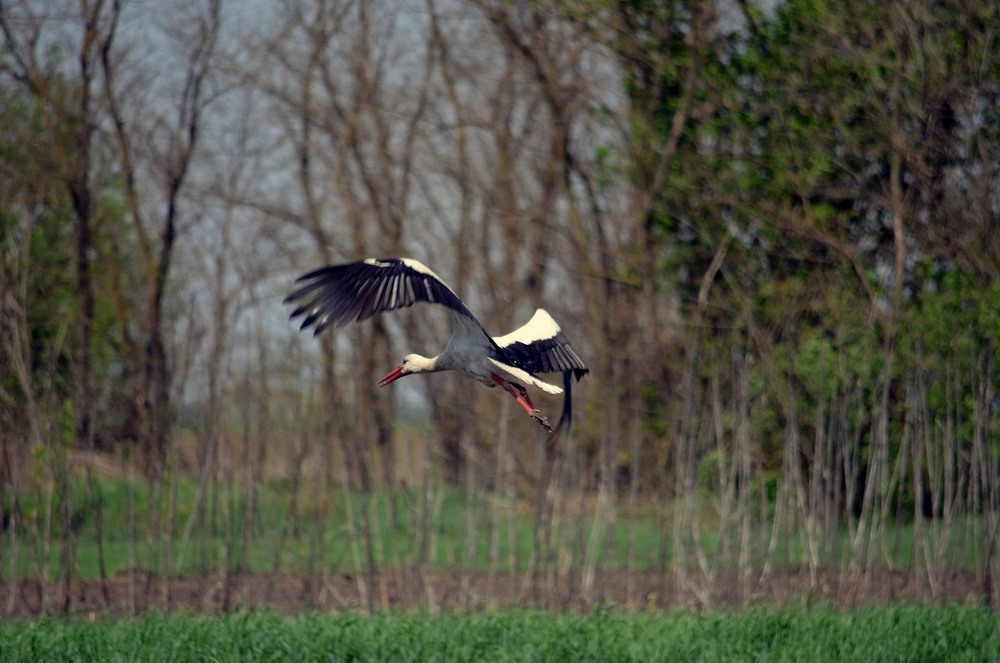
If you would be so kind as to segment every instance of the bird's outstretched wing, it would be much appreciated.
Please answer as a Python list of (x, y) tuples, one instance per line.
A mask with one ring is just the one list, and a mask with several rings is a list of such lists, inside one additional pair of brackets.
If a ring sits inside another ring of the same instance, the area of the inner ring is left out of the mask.
[(503, 336), (493, 339), (507, 356), (516, 361), (518, 366), (532, 373), (561, 372), (569, 371), (574, 373), (578, 381), (589, 370), (574, 350), (556, 322), (545, 310), (539, 308), (527, 324)]
[(578, 381), (590, 371), (574, 350), (556, 322), (545, 310), (538, 308), (528, 323), (510, 333), (493, 339), (506, 355), (519, 366), (530, 373), (562, 372), (564, 377), (564, 405), (557, 431), (570, 422), (572, 415), (572, 399), (571, 394), (572, 376)]
[(315, 336), (328, 327), (334, 329), (349, 323), (363, 320), (380, 313), (407, 307), (419, 302), (440, 304), (452, 310), (455, 314), (469, 319), (481, 328), (480, 324), (459, 297), (429, 268), (417, 260), (405, 258), (372, 259), (324, 267), (305, 274), (296, 280), (300, 285), (283, 302), (298, 305), (291, 313), (292, 318), (303, 316), (301, 330), (313, 326)]

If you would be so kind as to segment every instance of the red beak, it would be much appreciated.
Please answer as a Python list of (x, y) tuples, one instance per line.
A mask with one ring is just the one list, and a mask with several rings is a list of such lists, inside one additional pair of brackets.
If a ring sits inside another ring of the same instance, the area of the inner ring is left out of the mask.
[(378, 381), (377, 386), (380, 388), (387, 386), (393, 382), (407, 374), (404, 372), (402, 364), (394, 369)]

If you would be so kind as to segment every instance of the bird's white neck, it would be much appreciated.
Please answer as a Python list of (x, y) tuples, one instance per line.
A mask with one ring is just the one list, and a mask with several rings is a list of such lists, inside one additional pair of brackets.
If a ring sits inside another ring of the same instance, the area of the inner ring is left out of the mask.
[(428, 358), (418, 354), (409, 354), (406, 359), (408, 368), (410, 373), (420, 373), (435, 372), (444, 369), (438, 366), (438, 356)]

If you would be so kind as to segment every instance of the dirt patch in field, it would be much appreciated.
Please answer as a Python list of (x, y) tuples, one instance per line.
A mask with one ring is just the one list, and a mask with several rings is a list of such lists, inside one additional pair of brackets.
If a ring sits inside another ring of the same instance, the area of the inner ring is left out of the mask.
[(676, 574), (605, 572), (588, 579), (578, 574), (537, 575), (533, 580), (524, 575), (407, 571), (360, 577), (352, 574), (300, 575), (281, 573), (266, 575), (222, 574), (165, 581), (140, 571), (96, 582), (73, 581), (68, 594), (57, 585), (28, 580), (2, 582), (0, 604), (5, 615), (23, 617), (66, 612), (88, 615), (141, 613), (149, 610), (195, 613), (216, 613), (266, 608), (292, 614), (304, 611), (334, 612), (348, 610), (478, 610), (494, 607), (524, 606), (585, 612), (599, 605), (615, 605), (633, 609), (681, 608), (702, 611), (763, 605), (779, 606), (824, 603), (847, 608), (906, 600), (942, 603), (970, 603), (986, 601), (982, 581), (972, 573), (956, 572), (933, 580), (916, 578), (910, 573), (887, 571), (858, 576), (841, 573), (777, 573), (768, 578), (681, 576)]

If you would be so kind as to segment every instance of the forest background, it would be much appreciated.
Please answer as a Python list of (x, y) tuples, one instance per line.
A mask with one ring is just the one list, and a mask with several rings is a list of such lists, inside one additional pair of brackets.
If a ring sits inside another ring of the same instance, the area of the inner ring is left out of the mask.
[[(5, 614), (99, 606), (125, 608), (267, 604), (284, 584), (290, 601), (312, 606), (478, 605), (507, 600), (552, 605), (745, 605), (761, 600), (998, 600), (998, 345), (1000, 338), (1000, 17), (995, 3), (981, 1), (703, 2), (581, 0), (539, 3), (468, 0), (226, 2), (222, 0), (53, 0), (0, 3), (0, 470), (2, 606)], [(576, 417), (571, 433), (554, 443), (504, 397), (447, 373), (377, 391), (374, 381), (408, 351), (436, 354), (449, 334), (448, 314), (422, 306), (316, 338), (298, 332), (282, 302), (297, 275), (316, 266), (365, 257), (417, 257), (444, 277), (497, 335), (524, 323), (537, 305), (552, 312), (592, 371), (574, 390)]]

